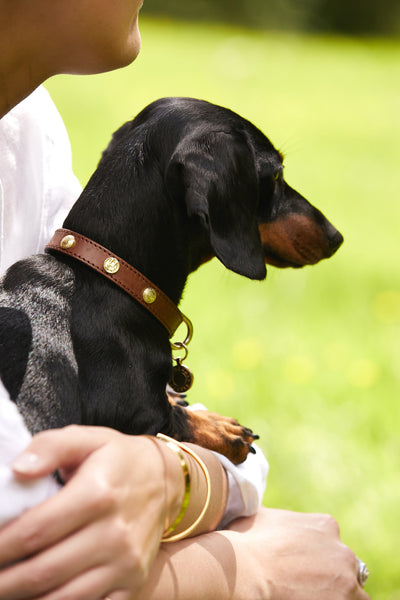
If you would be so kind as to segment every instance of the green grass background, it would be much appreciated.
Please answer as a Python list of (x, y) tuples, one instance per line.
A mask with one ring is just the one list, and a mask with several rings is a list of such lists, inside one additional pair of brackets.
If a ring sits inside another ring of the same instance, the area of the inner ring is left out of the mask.
[(368, 564), (371, 574), (367, 589), (374, 600), (400, 600), (400, 471), (399, 467), (400, 289), (399, 245), (400, 203), (400, 43), (394, 41), (301, 36), (153, 20), (142, 20), (143, 49), (133, 66), (117, 72), (91, 77), (57, 77), (47, 85), (66, 123), (72, 143), (75, 171), (84, 185), (114, 129), (154, 99), (171, 94), (203, 98), (232, 108), (256, 123), (285, 155), (287, 181), (320, 208), (343, 233), (346, 242), (333, 259), (298, 271), (268, 269), (267, 282), (252, 282), (224, 270), (215, 260), (190, 277), (181, 309), (194, 321), (195, 335), (187, 362), (196, 375), (190, 400), (205, 402), (209, 408), (234, 416), (261, 434), (260, 443), (272, 464), (264, 504), (302, 511), (330, 512), (339, 520), (343, 539)]

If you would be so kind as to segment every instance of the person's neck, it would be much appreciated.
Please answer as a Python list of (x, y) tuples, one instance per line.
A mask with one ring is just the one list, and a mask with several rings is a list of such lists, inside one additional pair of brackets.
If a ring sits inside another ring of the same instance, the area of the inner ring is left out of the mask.
[[(21, 73), (21, 75), (11, 77), (0, 70), (0, 119), (10, 111), (15, 106), (36, 89), (44, 80), (44, 79), (38, 77), (37, 79), (31, 78), (29, 71), (25, 74)], [(17, 75), (16, 73), (12, 75)]]
[(1, 14), (0, 19), (0, 118), (31, 93), (52, 74), (44, 63), (36, 58), (41, 54), (36, 51), (35, 45), (31, 43), (26, 28), (18, 28), (14, 25), (21, 22), (12, 14)]

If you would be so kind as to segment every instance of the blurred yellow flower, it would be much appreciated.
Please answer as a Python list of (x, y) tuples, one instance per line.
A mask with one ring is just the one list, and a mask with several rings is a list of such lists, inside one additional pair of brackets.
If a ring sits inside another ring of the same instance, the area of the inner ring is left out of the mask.
[(315, 371), (316, 369), (314, 361), (308, 356), (304, 355), (295, 355), (288, 357), (284, 364), (284, 377), (293, 384), (302, 385), (309, 383), (314, 377)]
[(348, 377), (349, 381), (354, 387), (365, 388), (371, 387), (379, 380), (381, 373), (380, 365), (369, 359), (358, 359), (351, 364), (348, 371)]
[(262, 361), (263, 353), (263, 347), (260, 341), (256, 338), (247, 338), (239, 341), (233, 346), (232, 353), (232, 357), (235, 365), (238, 369), (245, 370), (252, 370), (258, 367)]

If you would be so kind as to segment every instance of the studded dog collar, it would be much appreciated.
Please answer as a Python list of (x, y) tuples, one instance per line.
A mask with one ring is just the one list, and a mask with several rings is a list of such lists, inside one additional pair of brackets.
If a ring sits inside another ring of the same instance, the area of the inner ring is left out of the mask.
[(167, 330), (170, 338), (182, 322), (186, 324), (188, 332), (184, 344), (188, 344), (192, 335), (192, 326), (190, 321), (177, 307), (168, 296), (143, 275), (128, 263), (105, 248), (92, 240), (80, 234), (67, 229), (57, 229), (45, 250), (54, 250), (73, 257), (87, 265), (115, 283), (153, 314)]

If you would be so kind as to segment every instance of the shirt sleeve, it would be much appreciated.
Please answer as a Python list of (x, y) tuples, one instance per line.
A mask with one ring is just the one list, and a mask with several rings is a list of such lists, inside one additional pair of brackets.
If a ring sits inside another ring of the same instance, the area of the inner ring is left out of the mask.
[(256, 450), (256, 454), (249, 454), (245, 461), (239, 465), (235, 465), (224, 456), (216, 453), (227, 474), (229, 487), (227, 503), (224, 515), (219, 526), (219, 530), (223, 528), (236, 518), (250, 516), (256, 513), (260, 508), (266, 488), (266, 484), (269, 467), (268, 463), (263, 453), (259, 447), (254, 444), (252, 445)]
[(0, 271), (4, 272), (11, 264), (27, 256), (42, 252), (54, 229), (60, 227), (71, 206), (80, 194), (81, 188), (72, 170), (71, 151), (68, 136), (61, 118), (47, 91), (40, 87), (8, 113), (0, 121)]
[[(62, 120), (47, 91), (41, 86), (0, 120), (0, 271), (2, 272), (17, 260), (43, 251), (54, 230), (61, 225), (70, 208), (79, 195), (82, 188), (73, 173), (69, 140)], [(11, 469), (12, 460), (30, 443), (31, 437), (15, 404), (11, 400), (0, 380), (0, 526), (57, 492), (60, 487), (51, 476), (25, 484), (16, 480)]]
[(20, 482), (13, 475), (11, 465), (16, 456), (29, 444), (31, 437), (16, 406), (11, 400), (1, 381), (0, 382), (0, 495), (1, 499), (0, 506), (0, 526), (19, 515), (27, 509), (32, 507), (56, 493), (60, 487), (53, 478), (49, 476), (32, 482)]
[[(226, 457), (214, 451), (214, 453), (220, 461), (227, 474), (228, 480), (228, 497), (225, 512), (218, 529), (222, 529), (232, 521), (237, 518), (250, 516), (256, 513), (261, 506), (266, 487), (269, 468), (269, 464), (262, 451), (256, 444), (252, 444), (257, 453), (253, 454), (249, 453), (245, 461), (239, 465), (235, 465)], [(191, 410), (207, 410), (202, 404), (195, 404), (188, 407)]]

